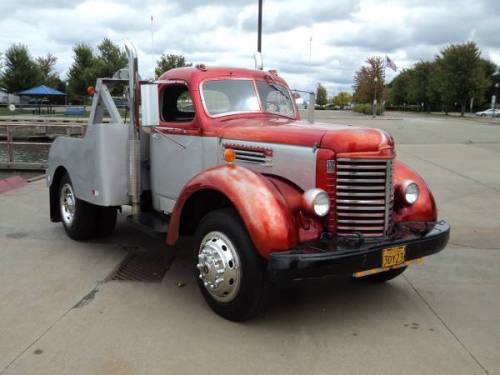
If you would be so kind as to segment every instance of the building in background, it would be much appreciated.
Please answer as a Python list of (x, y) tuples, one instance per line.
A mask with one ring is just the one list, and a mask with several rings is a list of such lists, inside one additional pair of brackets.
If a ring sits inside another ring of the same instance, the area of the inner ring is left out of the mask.
[(19, 104), (20, 102), (20, 97), (16, 95), (12, 94), (10, 94), (1, 90), (0, 91), (0, 104)]

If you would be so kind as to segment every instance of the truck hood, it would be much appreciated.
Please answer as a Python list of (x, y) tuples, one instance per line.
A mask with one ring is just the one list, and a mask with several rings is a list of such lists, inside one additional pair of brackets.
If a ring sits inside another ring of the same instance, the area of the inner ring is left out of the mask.
[(257, 118), (253, 119), (237, 119), (227, 120), (220, 125), (219, 136), (225, 139), (260, 142), (285, 144), (311, 147), (315, 146), (332, 150), (337, 153), (366, 152), (374, 152), (392, 149), (394, 144), (393, 139), (387, 132), (377, 129), (362, 127), (324, 123), (317, 123), (311, 124), (307, 122), (280, 118), (266, 119)]

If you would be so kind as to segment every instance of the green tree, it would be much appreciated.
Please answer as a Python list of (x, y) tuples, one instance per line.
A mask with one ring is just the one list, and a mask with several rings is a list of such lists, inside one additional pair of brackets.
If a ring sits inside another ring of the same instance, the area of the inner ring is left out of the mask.
[(391, 92), (390, 97), (390, 102), (394, 105), (400, 106), (405, 103), (409, 103), (409, 84), (412, 78), (413, 70), (411, 69), (403, 69), (393, 80), (390, 85)]
[(3, 69), (0, 75), (0, 85), (3, 90), (12, 93), (28, 89), (41, 84), (43, 79), (39, 68), (37, 64), (30, 54), (27, 47), (21, 44), (14, 44), (5, 52)]
[(95, 58), (93, 50), (89, 45), (82, 43), (77, 43), (73, 49), (74, 56), (74, 60), (68, 72), (68, 92), (72, 100), (77, 100), (83, 96), (87, 96), (87, 88), (92, 85), (94, 85), (97, 74), (95, 67)]
[(472, 97), (483, 97), (490, 83), (489, 77), (486, 77), (485, 68), (480, 55), (480, 51), (474, 42), (469, 42), (462, 44), (452, 44), (442, 50), (440, 54), (436, 59), (436, 70), (433, 79), (433, 85), (440, 94), (441, 100), (444, 104), (452, 104), (456, 102), (460, 105), (461, 112), (461, 116), (464, 116), (465, 109), (468, 102)]
[(181, 55), (171, 54), (162, 54), (160, 58), (156, 63), (155, 74), (157, 80), (162, 74), (171, 69), (175, 68), (192, 66), (192, 63), (187, 63), (185, 57)]
[(353, 100), (358, 103), (371, 103), (375, 95), (380, 102), (384, 95), (384, 63), (382, 58), (378, 57), (371, 57), (366, 60), (367, 66), (363, 66), (355, 73), (353, 89), (354, 89)]
[(416, 104), (420, 107), (422, 102), (429, 113), (431, 109), (431, 98), (434, 98), (433, 88), (430, 82), (433, 73), (434, 63), (421, 61), (414, 65), (413, 69), (409, 71), (407, 87), (408, 88), (407, 95), (408, 101)]
[(126, 53), (120, 50), (119, 46), (114, 43), (110, 39), (106, 38), (97, 46), (97, 54), (88, 44), (80, 43), (76, 44), (73, 49), (74, 55), (74, 59), (68, 73), (68, 91), (72, 100), (80, 100), (87, 95), (87, 90), (89, 86), (95, 85), (97, 78), (112, 77), (115, 72), (127, 66), (128, 63)]
[(57, 61), (57, 57), (49, 53), (45, 56), (36, 58), (36, 62), (40, 71), (42, 79), (42, 84), (50, 87), (55, 88), (59, 87), (61, 83), (61, 80), (58, 74), (54, 71), (54, 67)]
[(343, 108), (348, 105), (352, 101), (352, 97), (349, 93), (345, 92), (339, 92), (333, 99), (333, 104), (340, 107), (341, 108)]
[(128, 62), (127, 56), (125, 52), (121, 50), (119, 46), (114, 44), (110, 39), (106, 38), (97, 46), (98, 54), (95, 60), (95, 67), (96, 79), (99, 77), (112, 77), (115, 72), (127, 66)]
[(316, 104), (320, 106), (325, 106), (328, 102), (328, 98), (327, 89), (320, 83), (319, 82), (317, 87), (316, 94)]

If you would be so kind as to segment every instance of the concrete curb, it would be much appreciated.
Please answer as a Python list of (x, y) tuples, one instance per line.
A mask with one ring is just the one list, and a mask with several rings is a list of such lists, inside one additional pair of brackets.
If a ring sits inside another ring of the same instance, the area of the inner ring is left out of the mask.
[(1, 180), (0, 181), (0, 194), (2, 193), (22, 187), (28, 184), (28, 181), (26, 180), (20, 176), (13, 176), (5, 179)]

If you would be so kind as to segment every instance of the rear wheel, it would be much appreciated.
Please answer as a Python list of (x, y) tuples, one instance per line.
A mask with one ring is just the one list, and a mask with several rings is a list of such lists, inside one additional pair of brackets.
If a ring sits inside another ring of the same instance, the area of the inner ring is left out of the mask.
[(386, 271), (375, 274), (362, 277), (357, 280), (375, 282), (385, 282), (390, 280), (398, 276), (403, 273), (406, 269), (408, 267), (399, 267), (401, 268), (390, 269)]
[(249, 319), (258, 314), (262, 307), (267, 289), (267, 284), (265, 280), (264, 261), (256, 251), (243, 223), (234, 210), (230, 209), (221, 209), (210, 213), (203, 219), (196, 231), (196, 247), (194, 253), (194, 270), (201, 293), (212, 310), (224, 318), (235, 321), (241, 321)]
[(93, 237), (95, 230), (96, 220), (98, 213), (97, 207), (76, 197), (72, 183), (68, 175), (67, 174), (62, 177), (59, 190), (59, 204), (62, 222), (64, 228), (68, 236), (75, 240), (85, 240)]

